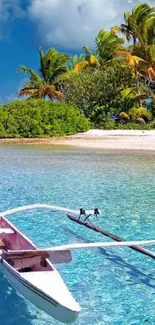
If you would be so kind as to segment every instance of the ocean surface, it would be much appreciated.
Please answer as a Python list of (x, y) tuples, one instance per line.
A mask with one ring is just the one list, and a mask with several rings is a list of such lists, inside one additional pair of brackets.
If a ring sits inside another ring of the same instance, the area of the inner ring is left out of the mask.
[[(44, 203), (76, 209), (82, 208), (90, 209), (97, 207), (102, 210), (102, 214), (97, 218), (92, 216), (91, 222), (127, 240), (155, 239), (155, 152), (136, 152), (92, 150), (44, 146), (20, 146), (0, 145), (0, 212), (19, 206), (37, 203)], [(81, 306), (80, 316), (74, 325), (155, 325), (155, 261), (128, 248), (111, 248), (101, 249), (74, 251), (72, 255), (73, 259), (72, 263), (57, 266), (60, 272), (75, 298)], [(84, 228), (68, 220), (63, 212), (55, 212), (44, 209), (40, 209), (14, 214), (8, 218), (40, 247), (79, 242), (109, 241), (111, 240)], [(0, 275), (0, 325), (56, 325), (60, 324), (45, 313), (35, 307), (21, 296), (13, 289), (1, 272)], [(149, 248), (155, 251), (155, 247)]]

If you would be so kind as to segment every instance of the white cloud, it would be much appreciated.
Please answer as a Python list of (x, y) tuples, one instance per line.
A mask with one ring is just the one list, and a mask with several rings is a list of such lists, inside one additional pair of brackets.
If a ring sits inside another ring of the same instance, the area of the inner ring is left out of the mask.
[(9, 18), (14, 18), (18, 17), (22, 18), (24, 14), (23, 8), (22, 10), (21, 5), (21, 1), (19, 0), (0, 0), (0, 16), (1, 20), (0, 21), (4, 21)]
[(10, 23), (13, 19), (18, 18), (23, 18), (25, 14), (23, 10), (20, 5), (20, 0), (0, 0), (0, 38), (2, 38), (3, 37), (5, 33), (5, 27), (7, 22), (7, 24)]
[[(29, 17), (37, 23), (41, 39), (47, 46), (56, 46), (73, 49), (74, 48), (80, 48), (85, 45), (93, 46), (95, 36), (101, 28), (107, 29), (112, 26), (121, 23), (123, 20), (123, 15), (125, 11), (131, 11), (134, 5), (142, 1), (136, 0), (31, 0), (31, 3), (28, 9)], [(153, 1), (149, 1), (153, 3)]]

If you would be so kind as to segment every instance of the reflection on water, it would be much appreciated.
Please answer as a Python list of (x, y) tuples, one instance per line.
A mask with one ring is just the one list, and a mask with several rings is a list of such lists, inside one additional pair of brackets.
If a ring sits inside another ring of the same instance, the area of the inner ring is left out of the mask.
[[(155, 229), (154, 217), (155, 213), (154, 199), (155, 195), (155, 152), (131, 152), (80, 150), (72, 148), (62, 148), (46, 146), (4, 146), (0, 145), (0, 207), (1, 211), (21, 205), (37, 203), (45, 203), (78, 209), (82, 207), (88, 209), (96, 207), (102, 209), (102, 215), (92, 221), (102, 228), (128, 240), (154, 239)], [(57, 266), (70, 289), (82, 308), (80, 319), (75, 323), (82, 325), (88, 324), (93, 325), (141, 325), (146, 324), (153, 325), (155, 317), (154, 307), (155, 299), (155, 286), (154, 261), (149, 258), (127, 248), (112, 248), (108, 249), (97, 249), (85, 251), (73, 251), (73, 263)], [(29, 211), (8, 217), (40, 247), (77, 242), (105, 241), (109, 239), (73, 223), (66, 218), (64, 214), (40, 209), (36, 211)], [(33, 306), (19, 295), (15, 291), (1, 274), (0, 279), (0, 317), (2, 325), (21, 324), (26, 325), (31, 324), (35, 325), (58, 324), (55, 320)], [(155, 250), (154, 246), (150, 249)]]

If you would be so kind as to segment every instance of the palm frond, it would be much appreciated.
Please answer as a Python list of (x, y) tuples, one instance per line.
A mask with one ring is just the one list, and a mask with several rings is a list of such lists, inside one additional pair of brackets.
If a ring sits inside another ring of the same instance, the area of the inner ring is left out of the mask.
[(63, 100), (64, 98), (63, 94), (61, 93), (63, 92), (57, 91), (55, 87), (53, 89), (53, 86), (48, 86), (46, 89), (46, 94), (51, 100), (55, 99), (59, 100)]
[(150, 61), (150, 63), (153, 63), (151, 64), (155, 63), (155, 45), (153, 44), (152, 44), (147, 47), (149, 48), (147, 48)]
[(40, 72), (42, 76), (45, 83), (54, 83), (56, 78), (61, 74), (67, 71), (68, 67), (67, 64), (68, 64), (70, 60), (70, 56), (67, 54), (61, 53), (52, 48), (50, 48), (45, 54), (42, 50), (42, 49), (39, 50), (40, 58)]
[(115, 52), (119, 49), (124, 49), (124, 45), (123, 47), (124, 42), (123, 38), (121, 38), (116, 35), (114, 35), (110, 32), (102, 29), (98, 34), (95, 40), (97, 52), (97, 55), (102, 63), (102, 65), (106, 62), (110, 60), (115, 57)]
[(85, 53), (85, 57), (86, 56), (94, 55), (94, 54), (89, 47), (90, 46), (84, 46), (83, 48)]
[(84, 60), (79, 62), (74, 66), (73, 70), (74, 72), (78, 72), (84, 69), (85, 67), (86, 69), (86, 65), (87, 67), (89, 63), (87, 62), (89, 61)]
[(44, 80), (46, 80), (46, 72), (45, 59), (45, 55), (42, 49), (43, 48), (39, 48), (40, 63), (40, 65), (39, 70), (41, 75)]
[(67, 68), (69, 71), (74, 70), (75, 66), (80, 62), (85, 60), (85, 56), (82, 52), (79, 57), (77, 54), (72, 57), (72, 61), (71, 59), (70, 61), (67, 65)]
[(128, 11), (124, 13), (124, 20), (126, 23), (127, 24), (128, 24), (128, 20), (130, 16), (130, 12)]
[(38, 91), (38, 89), (30, 88), (25, 88), (21, 89), (21, 90), (18, 95), (20, 97), (25, 96), (29, 96), (29, 98), (36, 98), (36, 95)]
[(20, 92), (19, 93), (19, 97), (26, 96), (28, 96), (28, 98), (32, 98), (39, 99), (45, 98), (47, 96), (52, 100), (56, 99), (61, 100), (62, 100), (64, 96), (63, 95), (60, 91), (57, 91), (55, 86), (54, 85), (42, 84), (42, 86), (38, 88), (22, 88)]
[(89, 47), (90, 46), (84, 46), (83, 48), (85, 52), (85, 60), (83, 61), (87, 61), (90, 65), (91, 66), (99, 67), (100, 65), (99, 61), (97, 57), (91, 50)]
[(29, 75), (30, 79), (31, 82), (34, 83), (32, 82), (39, 84), (43, 83), (42, 82), (42, 79), (40, 77), (36, 72), (35, 74), (35, 71), (31, 69), (26, 67), (27, 66), (21, 65), (19, 69), (18, 68), (17, 72), (22, 72)]

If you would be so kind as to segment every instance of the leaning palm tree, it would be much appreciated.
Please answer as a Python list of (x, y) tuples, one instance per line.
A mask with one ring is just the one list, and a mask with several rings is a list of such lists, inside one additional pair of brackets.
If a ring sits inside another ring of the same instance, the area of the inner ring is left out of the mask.
[[(125, 54), (127, 65), (129, 62), (133, 62), (133, 64), (136, 68), (135, 70), (137, 74), (149, 82), (155, 79), (155, 27), (154, 29), (155, 23), (155, 7), (151, 7), (148, 3), (142, 3), (144, 4), (139, 4), (135, 6), (131, 14), (127, 11), (124, 15), (125, 24), (121, 24), (120, 26), (115, 26), (110, 30), (114, 35), (118, 31), (125, 35), (127, 40), (129, 41), (133, 38), (133, 45), (130, 46), (129, 51), (122, 53), (123, 57)], [(136, 57), (136, 62), (134, 61)]]
[(125, 12), (124, 15), (124, 19), (125, 23), (123, 23), (119, 26), (115, 26), (111, 28), (111, 30), (112, 34), (116, 34), (117, 32), (121, 32), (126, 37), (127, 41), (133, 40), (133, 45), (137, 45), (137, 42), (142, 42), (145, 38), (147, 32), (147, 28), (154, 19), (155, 17), (155, 8), (146, 3), (142, 3), (144, 4), (139, 4), (135, 6), (131, 13), (129, 12)]
[(40, 64), (39, 71), (38, 75), (35, 71), (24, 66), (22, 66), (16, 71), (26, 73), (29, 77), (29, 81), (25, 83), (19, 93), (19, 96), (28, 96), (28, 98), (34, 98), (36, 99), (45, 98), (47, 95), (51, 100), (56, 99), (63, 100), (63, 94), (57, 90), (57, 80), (61, 75), (67, 71), (67, 64), (70, 59), (69, 55), (58, 52), (53, 49), (49, 49), (45, 54), (41, 48), (39, 50), (40, 60)]
[(102, 29), (100, 31), (96, 37), (95, 41), (96, 45), (96, 51), (98, 59), (102, 67), (106, 62), (113, 60), (112, 59), (116, 56), (116, 52), (119, 50), (124, 50), (124, 45), (123, 47), (124, 41), (124, 40), (116, 35), (112, 35), (112, 33), (108, 31), (106, 31)]
[(98, 34), (95, 39), (96, 47), (96, 53), (92, 52), (90, 48), (87, 46), (83, 46), (84, 52), (84, 58), (81, 60), (75, 65), (73, 70), (78, 72), (82, 70), (82, 69), (89, 68), (100, 69), (105, 64), (111, 60), (115, 58), (116, 51), (119, 49), (124, 49), (123, 44), (124, 44), (124, 40), (116, 35), (112, 35), (109, 31), (106, 31), (102, 29)]

